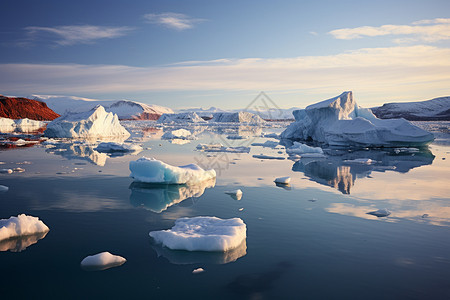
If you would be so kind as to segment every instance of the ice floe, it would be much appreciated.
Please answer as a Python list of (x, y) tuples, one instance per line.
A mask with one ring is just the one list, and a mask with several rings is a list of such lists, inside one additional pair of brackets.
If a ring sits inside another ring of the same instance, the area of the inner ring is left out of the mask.
[(360, 107), (353, 98), (352, 92), (345, 92), (338, 96), (309, 106), (302, 110), (297, 110), (293, 112), (296, 121), (290, 124), (281, 135), (282, 138), (305, 140), (311, 139), (314, 141), (334, 146), (380, 147), (417, 146), (423, 146), (433, 141), (434, 135), (413, 125), (409, 122), (403, 119), (396, 119), (384, 120), (376, 118), (374, 114), (368, 109)]
[(291, 180), (292, 179), (288, 176), (284, 177), (280, 177), (275, 179), (274, 182), (276, 183), (285, 184), (289, 184)]
[(131, 172), (130, 177), (139, 182), (175, 184), (198, 184), (205, 180), (216, 178), (216, 173), (214, 169), (206, 170), (195, 164), (191, 164), (177, 167), (173, 166), (156, 159), (143, 157), (135, 161), (130, 161), (129, 167)]
[(252, 157), (260, 159), (266, 159), (279, 160), (283, 160), (287, 159), (285, 157), (275, 156), (260, 154), (258, 155), (253, 155)]
[(198, 269), (194, 269), (192, 272), (192, 274), (196, 274), (201, 273), (205, 271), (203, 268), (196, 268)]
[(199, 150), (206, 152), (218, 152), (239, 153), (249, 153), (250, 151), (250, 147), (240, 146), (233, 147), (229, 146), (224, 146), (221, 144), (198, 144), (196, 148)]
[(184, 129), (179, 129), (177, 130), (169, 131), (163, 134), (161, 138), (164, 139), (182, 139), (191, 140), (196, 139), (194, 135), (191, 132), (191, 131)]
[(237, 200), (241, 200), (242, 198), (243, 193), (242, 190), (238, 189), (237, 190), (231, 191), (225, 191), (225, 195), (226, 194), (230, 195), (233, 199)]
[(358, 159), (344, 160), (343, 161), (344, 163), (349, 164), (363, 164), (368, 165), (376, 163), (377, 162), (369, 158), (356, 158)]
[(323, 151), (321, 147), (312, 147), (302, 143), (296, 142), (294, 142), (292, 147), (286, 148), (286, 153), (291, 156), (294, 155), (306, 156), (311, 157), (323, 157), (325, 156)]
[(240, 218), (222, 219), (215, 217), (205, 217), (184, 218), (177, 219), (173, 228), (159, 231), (152, 231), (148, 234), (158, 243), (160, 243), (172, 250), (205, 251), (227, 251), (238, 247), (246, 238), (246, 225)]
[(24, 214), (21, 214), (16, 217), (12, 216), (8, 219), (0, 219), (0, 240), (2, 240), (21, 236), (32, 235), (37, 233), (48, 232), (49, 229), (38, 217), (28, 216)]
[(135, 154), (143, 150), (141, 146), (136, 144), (121, 143), (111, 142), (102, 142), (93, 150), (95, 150), (102, 153), (104, 152), (108, 153), (119, 152), (134, 152)]
[(47, 129), (44, 133), (45, 136), (55, 138), (78, 138), (101, 137), (110, 137), (121, 136), (128, 137), (130, 134), (120, 123), (117, 115), (106, 112), (102, 106), (98, 106), (88, 112), (76, 113), (69, 113), (56, 119), (47, 125)]
[(161, 116), (158, 120), (157, 123), (176, 123), (180, 124), (185, 123), (206, 123), (206, 121), (199, 116), (194, 112), (187, 112), (185, 113), (178, 113), (170, 114), (166, 113), (162, 115)]
[(261, 117), (255, 114), (243, 111), (238, 111), (240, 112), (223, 112), (213, 113), (213, 117), (211, 121), (209, 122), (220, 122), (218, 123), (227, 122), (239, 123), (254, 124), (264, 124), (265, 122)]
[(279, 141), (272, 141), (268, 140), (263, 143), (252, 143), (251, 146), (260, 146), (270, 148), (274, 148), (278, 146), (279, 145)]
[(373, 215), (377, 217), (385, 217), (390, 215), (391, 213), (388, 209), (384, 208), (385, 209), (380, 209), (376, 211), (368, 212), (367, 214)]
[(87, 270), (105, 270), (110, 268), (119, 266), (125, 263), (126, 259), (120, 256), (111, 254), (110, 252), (103, 252), (90, 256), (85, 257), (81, 262), (82, 267)]

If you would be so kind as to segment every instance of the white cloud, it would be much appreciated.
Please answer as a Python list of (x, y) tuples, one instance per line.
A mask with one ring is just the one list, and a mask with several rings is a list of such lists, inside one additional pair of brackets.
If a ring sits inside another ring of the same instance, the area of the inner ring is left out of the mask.
[(365, 37), (369, 37), (393, 35), (408, 36), (407, 38), (396, 39), (395, 42), (435, 42), (443, 40), (450, 40), (450, 19), (438, 18), (439, 19), (427, 20), (421, 20), (413, 23), (413, 25), (384, 25), (377, 27), (369, 26), (365, 26), (353, 28), (346, 28), (334, 30), (328, 33), (332, 35), (337, 39), (350, 40)]
[(428, 46), (411, 46), (407, 47), (375, 48), (355, 50), (335, 55), (321, 56), (308, 56), (289, 58), (259, 59), (226, 59), (207, 62), (195, 62), (156, 67), (137, 67), (118, 65), (41, 64), (0, 64), (0, 89), (5, 93), (22, 95), (35, 93), (48, 94), (80, 94), (81, 90), (84, 95), (162, 91), (258, 91), (277, 92), (296, 91), (309, 91), (310, 95), (316, 93), (326, 94), (331, 96), (345, 90), (355, 90), (366, 99), (383, 97), (381, 101), (387, 100), (411, 98), (417, 100), (430, 95), (450, 95), (449, 85), (450, 81), (450, 49)]
[(144, 17), (148, 23), (157, 24), (164, 26), (168, 28), (178, 30), (180, 31), (193, 28), (195, 24), (205, 21), (204, 19), (193, 18), (184, 14), (168, 12), (169, 13), (153, 14), (154, 13), (144, 15)]
[(25, 28), (28, 36), (31, 41), (35, 41), (49, 34), (49, 38), (54, 41), (57, 45), (66, 46), (70, 45), (91, 43), (100, 39), (106, 39), (117, 38), (125, 35), (134, 28), (124, 26), (122, 27), (97, 26), (87, 25), (73, 25), (71, 26), (41, 27), (37, 26), (30, 26)]

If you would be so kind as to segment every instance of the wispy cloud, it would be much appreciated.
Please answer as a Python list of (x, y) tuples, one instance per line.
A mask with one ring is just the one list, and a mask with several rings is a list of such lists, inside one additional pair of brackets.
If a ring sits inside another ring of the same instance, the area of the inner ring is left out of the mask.
[(0, 90), (10, 94), (76, 94), (82, 91), (86, 94), (134, 93), (188, 91), (280, 91), (320, 91), (332, 95), (346, 89), (357, 91), (359, 95), (368, 95), (391, 99), (404, 99), (409, 96), (413, 99), (418, 99), (422, 96), (427, 97), (430, 93), (442, 95), (449, 94), (450, 69), (450, 49), (430, 46), (416, 46), (404, 47), (400, 47), (360, 49), (335, 55), (321, 56), (308, 56), (274, 59), (255, 58), (251, 59), (227, 59), (208, 62), (194, 62), (176, 65), (153, 67), (137, 67), (118, 65), (41, 64), (0, 64)]
[(109, 39), (121, 37), (133, 30), (133, 28), (125, 26), (121, 27), (97, 26), (89, 25), (74, 25), (70, 26), (43, 27), (35, 26), (31, 26), (24, 28), (27, 32), (28, 40), (30, 42), (35, 42), (41, 39), (49, 39), (59, 46), (67, 46), (77, 44), (83, 44), (92, 43), (100, 39)]
[(450, 40), (450, 19), (442, 18), (436, 18), (438, 19), (416, 21), (410, 25), (384, 25), (377, 27), (369, 26), (365, 26), (353, 28), (346, 28), (334, 30), (328, 33), (332, 35), (337, 39), (350, 40), (365, 37), (385, 36), (389, 35), (396, 36), (406, 36), (403, 38), (398, 38), (394, 40), (397, 42), (435, 42), (443, 40)]
[(205, 21), (204, 19), (193, 18), (184, 14), (168, 12), (168, 13), (155, 14), (153, 13), (143, 15), (147, 23), (158, 24), (168, 28), (180, 31), (193, 28), (195, 24)]

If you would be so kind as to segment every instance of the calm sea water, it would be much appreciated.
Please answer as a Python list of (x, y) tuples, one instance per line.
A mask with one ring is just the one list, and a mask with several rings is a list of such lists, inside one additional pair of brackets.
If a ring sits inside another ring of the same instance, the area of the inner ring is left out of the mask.
[[(2, 299), (143, 299), (450, 299), (450, 153), (449, 122), (424, 122), (419, 125), (435, 132), (438, 139), (427, 149), (367, 150), (327, 150), (328, 159), (278, 160), (264, 160), (253, 158), (254, 153), (287, 157), (283, 150), (253, 146), (249, 154), (207, 153), (194, 150), (198, 143), (220, 143), (235, 146), (243, 146), (272, 139), (260, 138), (260, 128), (228, 128), (210, 131), (202, 127), (195, 128), (200, 139), (186, 144), (161, 140), (162, 131), (148, 124), (132, 130), (132, 139), (143, 144), (145, 150), (138, 154), (112, 157), (94, 151), (92, 146), (77, 142), (0, 151), (1, 168), (23, 167), (26, 172), (0, 175), (0, 184), (9, 187), (9, 192), (0, 193), (0, 219), (23, 213), (39, 217), (51, 228), (47, 235), (0, 243), (0, 268), (2, 272), (0, 294)], [(247, 225), (247, 242), (233, 251), (225, 253), (210, 253), (173, 251), (155, 244), (148, 235), (150, 231), (171, 228), (177, 218), (194, 216), (241, 217)], [(174, 165), (196, 163), (204, 167), (214, 167), (218, 173), (217, 182), (207, 182), (200, 186), (150, 186), (133, 184), (129, 174), (128, 163), (142, 156), (154, 157)], [(82, 258), (104, 251), (126, 257), (127, 262), (122, 266), (102, 271), (85, 271), (79, 266)], [(292, 179), (290, 187), (277, 187), (272, 180), (289, 175)], [(378, 218), (366, 213), (385, 208), (393, 212), (388, 217)], [(239, 188), (243, 191), (242, 200), (236, 200), (223, 192)], [(238, 133), (250, 137), (243, 140), (230, 140), (225, 136)], [(369, 165), (350, 162), (359, 158), (369, 158), (376, 162)], [(200, 267), (206, 271), (192, 275), (193, 270)], [(277, 128), (264, 131), (280, 132), (283, 128)]]

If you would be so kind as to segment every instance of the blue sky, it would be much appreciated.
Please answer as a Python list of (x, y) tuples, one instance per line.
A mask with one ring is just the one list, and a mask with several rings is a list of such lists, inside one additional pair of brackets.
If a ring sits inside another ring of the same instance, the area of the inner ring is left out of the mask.
[(0, 5), (3, 17), (0, 32), (0, 94), (23, 96), (37, 94), (69, 95), (101, 99), (128, 99), (178, 108), (182, 107), (215, 106), (226, 108), (242, 108), (263, 90), (280, 107), (302, 106), (340, 94), (343, 90), (353, 90), (357, 100), (363, 106), (377, 105), (390, 101), (412, 101), (450, 95), (450, 1), (219, 1), (37, 1), (3, 0)]

